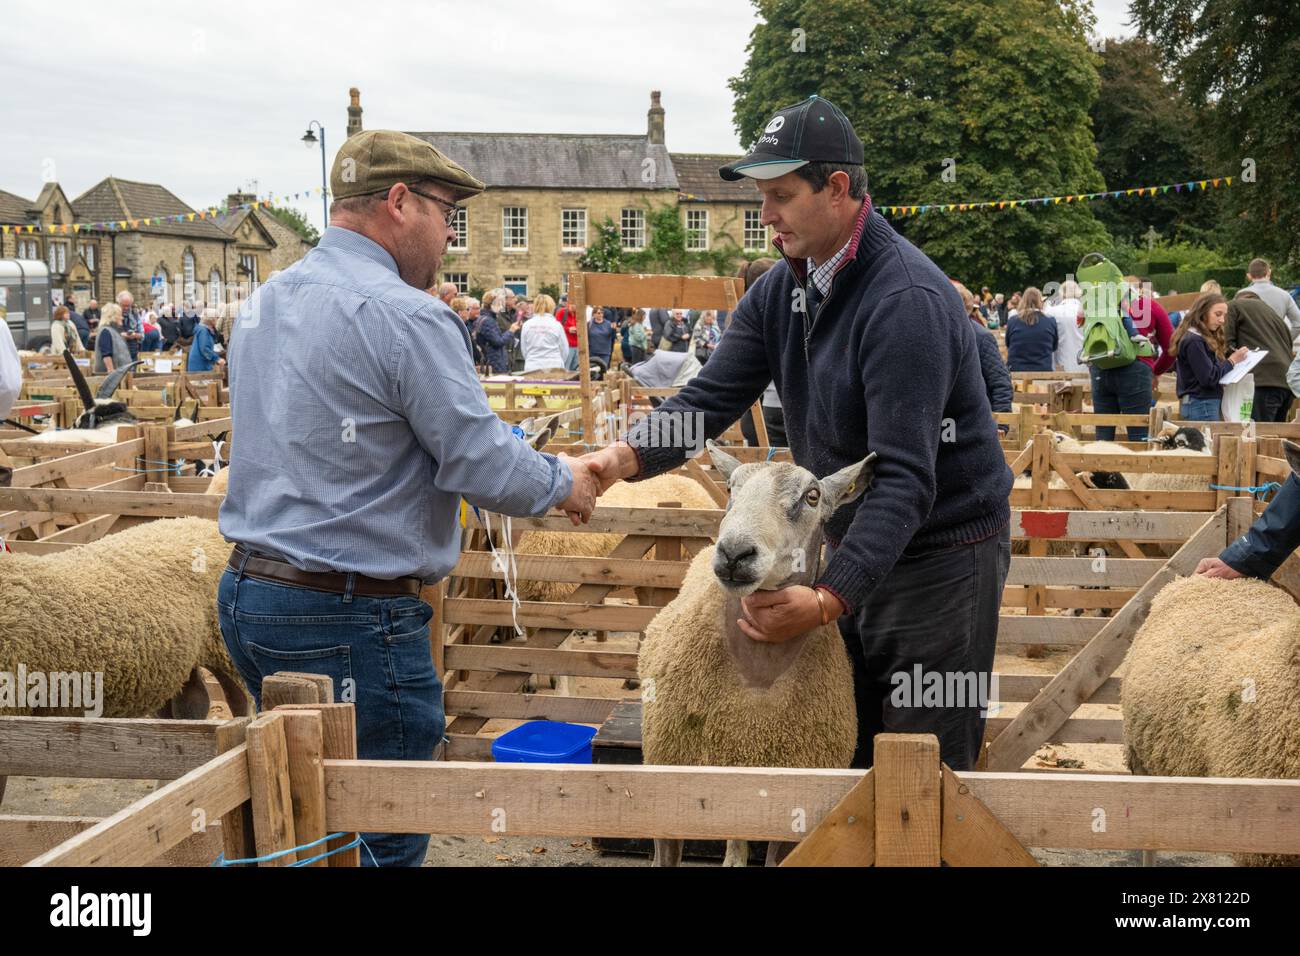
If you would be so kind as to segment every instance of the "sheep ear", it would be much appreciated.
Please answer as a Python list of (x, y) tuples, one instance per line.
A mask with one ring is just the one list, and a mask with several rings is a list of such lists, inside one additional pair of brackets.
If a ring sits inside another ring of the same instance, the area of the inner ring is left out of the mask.
[(1283, 440), (1283, 446), (1285, 457), (1293, 472), (1294, 473), (1300, 475), (1300, 445), (1288, 440)]
[(738, 460), (724, 451), (711, 438), (705, 442), (714, 465), (728, 482), (732, 474), (742, 463)]
[(874, 473), (874, 461), (877, 456), (874, 452), (861, 461), (846, 467), (822, 479), (821, 484), (827, 505), (832, 511), (844, 504), (855, 500), (865, 492), (871, 481)]

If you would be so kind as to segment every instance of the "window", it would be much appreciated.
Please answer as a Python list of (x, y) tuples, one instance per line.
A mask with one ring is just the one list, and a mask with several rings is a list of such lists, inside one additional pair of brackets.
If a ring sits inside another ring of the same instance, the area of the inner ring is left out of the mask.
[(568, 295), (569, 291), (569, 273), (566, 272), (561, 274), (560, 281), (560, 290), (562, 295)]
[(528, 290), (528, 276), (513, 275), (515, 276), (503, 276), (503, 286), (513, 292), (520, 297), (527, 297), (529, 293)]
[(240, 256), (241, 270), (247, 277), (250, 284), (254, 285), (258, 283), (258, 264), (256, 256), (252, 254), (244, 254)]
[(467, 294), (469, 290), (468, 281), (468, 273), (464, 272), (446, 272), (443, 277), (443, 281), (451, 283), (456, 286), (458, 294)]
[(767, 229), (761, 222), (761, 210), (748, 209), (744, 211), (744, 250), (749, 251), (759, 251), (764, 250), (769, 246)]
[(79, 251), (86, 264), (88, 270), (92, 272), (96, 271), (95, 259), (96, 247), (93, 243), (82, 243), (79, 247)]
[(208, 297), (210, 305), (220, 305), (223, 301), (222, 277), (217, 269), (213, 268), (210, 273), (208, 283)]
[(624, 208), (621, 213), (621, 244), (624, 249), (638, 250), (645, 248), (645, 212), (641, 209), (630, 209)]
[(685, 249), (693, 251), (703, 251), (708, 249), (708, 209), (686, 209), (686, 230)]
[(562, 209), (561, 234), (562, 246), (563, 250), (582, 250), (586, 248), (587, 240), (587, 212), (586, 208), (574, 209)]
[(21, 259), (39, 259), (40, 257), (38, 248), (35, 240), (26, 240), (20, 239), (18, 242), (17, 257)]
[(154, 272), (151, 282), (151, 293), (156, 303), (167, 303), (169, 300), (169, 275), (165, 267), (160, 265)]
[(58, 272), (57, 265), (56, 244), (51, 243), (47, 246), (48, 264), (49, 273), (54, 273)]
[(195, 266), (195, 258), (192, 251), (186, 250), (183, 255), (184, 293), (185, 300), (193, 301), (196, 295)]
[(452, 226), (456, 234), (456, 239), (454, 243), (448, 243), (447, 251), (468, 251), (468, 234), (467, 209), (461, 207), (456, 213)]
[(528, 246), (528, 207), (507, 206), (502, 208), (502, 248), (506, 250), (526, 250)]

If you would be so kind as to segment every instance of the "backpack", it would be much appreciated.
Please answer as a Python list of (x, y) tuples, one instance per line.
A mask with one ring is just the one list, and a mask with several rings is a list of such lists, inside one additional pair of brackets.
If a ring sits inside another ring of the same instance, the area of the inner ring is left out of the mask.
[[(1090, 253), (1082, 259), (1075, 273), (1079, 282), (1092, 288), (1091, 294), (1085, 294), (1083, 298), (1085, 317), (1082, 329), (1082, 346), (1078, 359), (1082, 363), (1105, 369), (1127, 366), (1140, 357), (1154, 357), (1154, 347), (1145, 339), (1135, 342), (1128, 333), (1121, 310), (1119, 290), (1123, 287), (1123, 273), (1116, 265), (1100, 253)], [(1085, 266), (1084, 262), (1095, 255), (1099, 262)], [(1115, 290), (1114, 294), (1108, 294), (1106, 290)]]

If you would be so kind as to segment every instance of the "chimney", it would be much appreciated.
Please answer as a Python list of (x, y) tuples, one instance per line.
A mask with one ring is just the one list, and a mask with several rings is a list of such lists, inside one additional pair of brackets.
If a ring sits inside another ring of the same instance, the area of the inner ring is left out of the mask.
[(651, 92), (651, 106), (648, 112), (647, 135), (648, 142), (653, 145), (665, 145), (665, 112), (660, 102), (661, 92), (656, 90)]
[(255, 193), (235, 191), (228, 195), (226, 202), (227, 209), (230, 211), (236, 211), (239, 206), (256, 202), (257, 198)]
[(349, 89), (350, 97), (350, 104), (348, 108), (347, 135), (348, 139), (362, 131), (362, 110), (359, 100), (359, 88), (353, 87)]

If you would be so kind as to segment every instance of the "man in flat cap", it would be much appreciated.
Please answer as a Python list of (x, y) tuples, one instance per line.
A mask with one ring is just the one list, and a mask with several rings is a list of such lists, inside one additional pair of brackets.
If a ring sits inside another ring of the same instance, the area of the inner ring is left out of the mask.
[[(813, 584), (747, 594), (734, 627), (754, 641), (782, 642), (836, 619), (854, 665), (859, 740), (853, 767), (871, 766), (873, 735), (882, 732), (936, 733), (944, 762), (968, 770), (978, 758), (984, 723), (977, 689), (987, 687), (995, 646), (1001, 593), (1009, 564), (1009, 472), (990, 410), (971, 324), (954, 289), (941, 270), (874, 211), (867, 190), (863, 145), (844, 114), (826, 99), (814, 96), (774, 114), (747, 156), (720, 169), (723, 179), (753, 178), (762, 194), (762, 222), (773, 227), (782, 259), (747, 290), (715, 354), (691, 383), (630, 430), (624, 441), (587, 457), (604, 484), (653, 476), (678, 465), (686, 453), (682, 415), (700, 415), (705, 436), (714, 437), (742, 416), (772, 380), (778, 389), (793, 459), (821, 479), (876, 454), (827, 523), (828, 556)], [(790, 485), (780, 510), (796, 518), (803, 507), (818, 507), (825, 489)], [(740, 586), (762, 578), (758, 554), (732, 555), (727, 571)], [(936, 702), (931, 674), (958, 693)]]
[[(580, 461), (535, 452), (491, 411), (470, 359), (465, 325), (451, 308), (424, 290), (434, 288), (460, 200), (481, 192), (484, 185), (426, 141), (400, 132), (374, 130), (348, 138), (333, 164), (331, 224), (305, 258), (262, 285), (242, 307), (231, 349), (231, 401), (236, 419), (228, 494), (218, 517), (223, 536), (237, 544), (219, 586), (218, 613), (226, 647), (258, 702), (263, 678), (280, 670), (330, 675), (337, 699), (356, 704), (358, 754), (360, 758), (429, 760), (444, 734), (442, 686), (432, 662), (428, 626), (433, 610), (419, 598), (421, 586), (445, 578), (458, 559), (460, 501), (504, 515), (537, 516), (558, 505), (577, 523), (589, 516), (599, 487)], [(363, 864), (420, 866), (426, 854), (428, 835), (364, 834)]]

